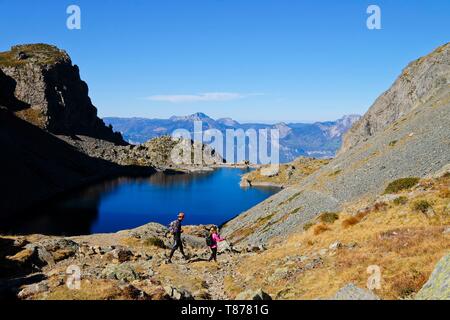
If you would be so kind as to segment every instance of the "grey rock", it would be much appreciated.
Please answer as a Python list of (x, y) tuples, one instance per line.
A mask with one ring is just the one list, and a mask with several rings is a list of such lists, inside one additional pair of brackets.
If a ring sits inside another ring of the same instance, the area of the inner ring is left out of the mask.
[(415, 297), (416, 300), (450, 300), (450, 254), (448, 254), (439, 261), (429, 279), (427, 282), (417, 294)]
[(132, 281), (141, 279), (140, 275), (138, 273), (132, 265), (123, 263), (119, 265), (113, 264), (111, 264), (107, 265), (105, 269), (102, 272), (102, 276), (107, 279), (116, 280), (127, 282), (132, 282)]
[(188, 291), (184, 289), (180, 289), (172, 286), (170, 285), (164, 286), (165, 293), (172, 299), (175, 300), (194, 300), (193, 295)]
[(426, 57), (415, 61), (411, 63), (405, 68), (400, 76), (389, 90), (379, 97), (369, 110), (349, 131), (344, 137), (343, 145), (340, 151), (340, 155), (387, 128), (390, 125), (435, 96), (441, 88), (449, 83), (450, 67), (450, 44), (448, 43), (437, 49)]
[(376, 295), (370, 291), (358, 287), (353, 284), (349, 284), (339, 290), (330, 300), (380, 300), (380, 298)]

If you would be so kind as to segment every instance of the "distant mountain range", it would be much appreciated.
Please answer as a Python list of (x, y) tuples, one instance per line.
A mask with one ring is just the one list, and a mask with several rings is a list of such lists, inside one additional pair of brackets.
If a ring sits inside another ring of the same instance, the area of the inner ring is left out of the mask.
[(341, 146), (343, 134), (347, 132), (355, 122), (360, 119), (360, 115), (347, 115), (335, 121), (310, 123), (279, 123), (274, 125), (258, 123), (240, 123), (230, 118), (223, 118), (215, 120), (203, 113), (196, 113), (188, 116), (176, 116), (166, 119), (124, 118), (108, 117), (103, 119), (107, 125), (112, 125), (114, 129), (121, 132), (125, 140), (131, 143), (136, 144), (143, 143), (153, 138), (164, 135), (171, 135), (174, 130), (179, 129), (185, 129), (193, 133), (193, 125), (194, 121), (203, 121), (203, 130), (212, 129), (216, 129), (224, 132), (228, 129), (273, 129), (275, 128), (280, 130), (280, 162), (289, 162), (300, 156), (304, 156), (320, 158), (325, 158), (334, 157), (337, 151)]

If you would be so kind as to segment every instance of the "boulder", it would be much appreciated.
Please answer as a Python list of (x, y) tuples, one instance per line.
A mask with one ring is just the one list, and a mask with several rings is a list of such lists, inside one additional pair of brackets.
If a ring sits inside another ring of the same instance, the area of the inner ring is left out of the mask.
[(124, 263), (119, 265), (113, 264), (109, 264), (102, 272), (102, 276), (106, 278), (106, 279), (117, 280), (127, 282), (132, 282), (132, 281), (141, 279), (141, 278), (138, 272), (136, 272), (134, 268), (130, 264), (126, 264)]
[(19, 299), (25, 299), (37, 294), (49, 291), (49, 287), (46, 283), (40, 282), (42, 283), (37, 283), (30, 285), (24, 287), (17, 295)]
[(448, 254), (438, 262), (428, 281), (417, 294), (415, 297), (416, 300), (450, 300), (450, 254)]
[(353, 284), (349, 284), (339, 290), (330, 300), (380, 300), (380, 298), (372, 292), (371, 291), (360, 288)]

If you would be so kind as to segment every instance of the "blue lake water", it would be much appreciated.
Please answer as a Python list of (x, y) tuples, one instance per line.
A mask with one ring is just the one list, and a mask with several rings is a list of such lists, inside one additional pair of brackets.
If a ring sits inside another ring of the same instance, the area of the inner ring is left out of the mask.
[(175, 219), (178, 213), (182, 211), (186, 214), (185, 224), (214, 224), (219, 225), (231, 219), (254, 206), (280, 190), (276, 188), (241, 188), (239, 184), (241, 175), (249, 171), (233, 168), (222, 168), (213, 172), (189, 174), (174, 174), (158, 173), (146, 178), (120, 178), (92, 186), (40, 209), (41, 215), (35, 216), (20, 228), (15, 228), (14, 232), (74, 235), (78, 234), (115, 232), (121, 230), (134, 228), (150, 222), (156, 222), (166, 225)]

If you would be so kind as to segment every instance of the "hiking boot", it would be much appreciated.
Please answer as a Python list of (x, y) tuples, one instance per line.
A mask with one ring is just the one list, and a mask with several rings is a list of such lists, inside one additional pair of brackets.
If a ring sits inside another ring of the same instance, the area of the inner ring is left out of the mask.
[(166, 264), (172, 264), (172, 262), (169, 258), (167, 261), (166, 259)]

